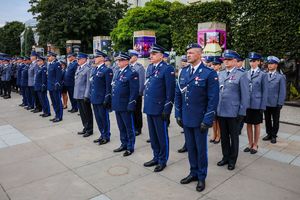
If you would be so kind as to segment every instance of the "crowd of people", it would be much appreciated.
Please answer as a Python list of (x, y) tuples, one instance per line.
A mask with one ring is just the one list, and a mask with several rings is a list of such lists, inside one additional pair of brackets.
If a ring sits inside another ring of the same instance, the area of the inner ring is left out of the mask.
[[(143, 123), (142, 108), (147, 117), (148, 128), (153, 157), (150, 161), (144, 163), (145, 168), (154, 166), (154, 172), (160, 172), (166, 168), (169, 157), (169, 143), (168, 128), (173, 107), (177, 124), (183, 129), (185, 144), (177, 152), (182, 153), (187, 151), (190, 168), (188, 175), (179, 182), (183, 185), (194, 181), (198, 181), (196, 190), (200, 192), (204, 190), (208, 164), (207, 144), (208, 128), (213, 127), (209, 142), (217, 144), (221, 141), (222, 155), (217, 165), (222, 166), (227, 165), (227, 170), (234, 170), (238, 158), (239, 148), (239, 136), (245, 122), (249, 143), (243, 152), (257, 153), (260, 134), (260, 125), (263, 121), (264, 113), (266, 126), (266, 135), (263, 139), (275, 144), (279, 125), (280, 110), (284, 103), (286, 91), (286, 81), (284, 76), (276, 70), (280, 60), (274, 56), (267, 56), (267, 69), (260, 69), (262, 56), (255, 52), (248, 53), (251, 67), (248, 71), (243, 67), (244, 60), (235, 50), (225, 50), (222, 57), (202, 57), (202, 47), (195, 42), (186, 47), (186, 54), (181, 58), (182, 66), (178, 73), (173, 66), (167, 63), (165, 49), (158, 44), (154, 44), (150, 50), (150, 65), (145, 68), (142, 64), (138, 62), (139, 53), (134, 50), (119, 53), (115, 55), (113, 65), (107, 54), (97, 49), (93, 59), (89, 59), (88, 54), (82, 53), (71, 53), (67, 55), (67, 60), (56, 60), (57, 54), (53, 52), (48, 52), (46, 57), (40, 55), (33, 50), (30, 56), (10, 58), (7, 54), (0, 54), (0, 94), (5, 99), (11, 98), (11, 89), (22, 94), (22, 101), (20, 106), (35, 113), (43, 112), (39, 115), (44, 118), (52, 116), (50, 104), (53, 108), (54, 116), (50, 121), (57, 123), (63, 121), (63, 110), (67, 108), (69, 98), (71, 103), (70, 113), (79, 113), (84, 128), (77, 133), (87, 138), (94, 133), (93, 117), (95, 117), (100, 135), (94, 142), (100, 145), (104, 145), (109, 142), (111, 137), (109, 112), (114, 110), (120, 134), (120, 146), (113, 152), (124, 152), (122, 156), (130, 156), (135, 151), (135, 138), (142, 133)], [(50, 95), (51, 105), (48, 99)]]

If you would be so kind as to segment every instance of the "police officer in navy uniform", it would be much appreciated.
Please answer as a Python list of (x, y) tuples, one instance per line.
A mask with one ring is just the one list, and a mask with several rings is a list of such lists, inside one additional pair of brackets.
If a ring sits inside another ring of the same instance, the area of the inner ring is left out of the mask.
[[(268, 84), (267, 74), (262, 71), (259, 67), (260, 61), (262, 57), (261, 55), (255, 52), (250, 52), (249, 55), (250, 64), (251, 68), (247, 73), (247, 77), (249, 81), (250, 101), (249, 107), (246, 112), (245, 123), (247, 123), (247, 129), (248, 141), (249, 141), (248, 145), (244, 150), (244, 152), (249, 152), (253, 154), (257, 153), (258, 147), (258, 142), (260, 135), (260, 125), (263, 120), (263, 111), (266, 109)], [(252, 129), (254, 125), (254, 130)]]
[(24, 93), (21, 83), (22, 75), (22, 71), (25, 66), (25, 64), (23, 62), (23, 57), (17, 57), (17, 85), (20, 89), (20, 94), (22, 97), (22, 103), (18, 105), (22, 107), (23, 107), (27, 105), (27, 102), (25, 98), (24, 97)]
[(10, 85), (12, 69), (10, 63), (9, 64), (10, 58), (6, 57), (5, 56), (2, 60), (3, 64), (2, 65), (1, 79), (3, 86), (4, 91), (3, 96), (4, 100), (5, 99), (11, 98), (11, 85)]
[(118, 152), (125, 151), (123, 156), (127, 156), (131, 155), (134, 151), (135, 139), (135, 129), (133, 115), (134, 110), (135, 112), (139, 90), (139, 77), (137, 72), (131, 69), (129, 63), (130, 57), (127, 53), (120, 52), (117, 58), (118, 62), (119, 69), (114, 77), (112, 84), (112, 108), (115, 112), (118, 126), (120, 133), (121, 146), (113, 151)]
[(30, 91), (29, 94), (30, 95), (32, 104), (35, 109), (31, 111), (34, 113), (42, 112), (41, 103), (39, 100), (37, 93), (34, 88), (35, 88), (35, 76), (38, 69), (38, 67), (36, 62), (37, 57), (37, 53), (34, 51), (32, 51), (30, 56), (31, 62), (31, 63), (28, 70), (28, 86)]
[(218, 166), (223, 166), (228, 164), (228, 170), (234, 170), (238, 155), (239, 147), (239, 129), (241, 121), (244, 117), (246, 115), (246, 111), (249, 106), (249, 82), (246, 76), (246, 73), (241, 70), (236, 68), (237, 60), (240, 57), (238, 53), (232, 50), (225, 50), (223, 55), (224, 59), (225, 70), (221, 71), (219, 75), (220, 90), (220, 94), (218, 108), (217, 113), (220, 123), (222, 152), (223, 156), (222, 160), (217, 163)]
[(78, 106), (81, 119), (83, 126), (84, 127), (82, 131), (78, 132), (79, 135), (83, 135), (83, 137), (88, 137), (92, 135), (93, 133), (93, 116), (90, 99), (89, 100), (90, 94), (90, 78), (91, 68), (89, 64), (88, 63), (88, 55), (84, 53), (78, 53), (77, 58), (78, 66), (75, 75), (74, 95), (73, 97), (77, 100), (77, 104)]
[(47, 117), (51, 116), (50, 109), (49, 101), (47, 95), (47, 67), (45, 63), (46, 58), (39, 55), (37, 55), (37, 58), (36, 63), (38, 68), (36, 72), (34, 83), (34, 87), (35, 91), (37, 94), (42, 107), (42, 109), (43, 113), (39, 115), (43, 117)]
[(108, 55), (102, 52), (103, 51), (96, 50), (95, 61), (94, 67), (91, 72), (90, 79), (90, 100), (93, 106), (94, 113), (100, 134), (100, 137), (93, 142), (100, 145), (107, 144), (110, 140), (110, 126), (109, 111), (111, 107), (111, 84), (113, 76), (113, 71), (105, 65), (105, 59)]
[(24, 65), (21, 72), (21, 77), (20, 84), (22, 89), (22, 93), (24, 101), (24, 109), (30, 110), (31, 109), (32, 109), (29, 104), (29, 100), (28, 97), (29, 93), (28, 82), (28, 72), (30, 60), (30, 58), (26, 56), (24, 56), (23, 61)]
[(57, 60), (56, 58), (57, 54), (53, 52), (49, 51), (47, 55), (48, 59), (48, 67), (47, 71), (48, 73), (47, 86), (47, 90), (49, 91), (52, 104), (53, 108), (55, 112), (55, 117), (49, 121), (53, 121), (55, 123), (61, 121), (62, 121), (63, 113), (63, 107), (61, 99), (62, 79), (62, 70), (60, 64)]
[(160, 172), (166, 167), (169, 156), (169, 140), (167, 124), (173, 106), (175, 93), (175, 76), (174, 67), (168, 64), (163, 61), (163, 54), (165, 50), (164, 48), (154, 43), (150, 50), (150, 60), (151, 64), (147, 67), (146, 77), (144, 99), (144, 111), (147, 115), (148, 126), (151, 144), (151, 147), (153, 151), (153, 159), (143, 164), (146, 167), (156, 166), (153, 172)]
[(278, 72), (277, 73), (277, 68), (280, 61), (278, 57), (272, 56), (268, 56), (267, 58), (268, 70), (267, 74), (268, 78), (268, 92), (266, 109), (264, 113), (265, 117), (265, 123), (267, 136), (264, 137), (263, 140), (266, 141), (270, 140), (273, 145), (277, 142), (276, 139), (279, 128), (279, 125), (280, 111), (284, 103), (286, 96), (286, 81), (285, 76)]
[(70, 53), (67, 57), (69, 63), (65, 71), (63, 79), (64, 81), (64, 86), (65, 86), (69, 96), (72, 108), (69, 110), (67, 112), (74, 113), (78, 111), (77, 101), (74, 99), (73, 94), (74, 96), (74, 88), (75, 80), (74, 80), (76, 69), (77, 71), (78, 64), (76, 58), (76, 54), (74, 53)]
[(218, 103), (219, 93), (219, 87), (218, 76), (216, 72), (210, 68), (204, 65), (201, 61), (202, 48), (198, 43), (193, 43), (187, 46), (187, 58), (190, 65), (187, 67), (183, 68), (180, 74), (176, 88), (175, 105), (175, 115), (178, 125), (184, 127), (185, 140), (188, 151), (188, 155), (190, 166), (190, 172), (188, 176), (181, 180), (181, 184), (187, 184), (193, 181), (198, 181), (196, 190), (200, 192), (205, 189), (205, 181), (207, 174), (208, 159), (207, 152), (207, 140), (208, 128), (211, 127), (215, 116)]
[(136, 136), (140, 135), (142, 132), (143, 123), (142, 108), (142, 101), (144, 88), (145, 76), (145, 70), (143, 65), (137, 61), (139, 54), (137, 51), (133, 50), (129, 50), (129, 54), (131, 57), (130, 61), (130, 65), (134, 71), (136, 71), (139, 75), (139, 94), (137, 100), (136, 108), (134, 113), (134, 117), (135, 131)]

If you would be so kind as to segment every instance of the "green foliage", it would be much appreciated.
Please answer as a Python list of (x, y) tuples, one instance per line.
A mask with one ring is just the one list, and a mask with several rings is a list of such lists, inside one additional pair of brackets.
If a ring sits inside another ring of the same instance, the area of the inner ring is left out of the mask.
[(22, 32), (23, 32), (24, 28), (24, 24), (20, 22), (14, 21), (15, 22), (10, 22), (5, 24), (5, 26), (1, 27), (0, 30), (0, 52), (3, 52), (12, 55), (19, 55), (20, 53), (20, 39), (19, 37)]
[[(184, 54), (185, 48), (188, 44), (193, 42), (197, 42), (197, 35), (198, 23), (213, 21), (221, 22), (226, 23), (227, 31), (230, 32), (230, 16), (232, 9), (231, 3), (225, 2), (211, 2), (207, 3), (202, 3), (185, 6), (185, 5), (177, 3), (171, 10), (170, 15), (171, 20), (172, 18), (172, 40), (174, 49), (180, 54)], [(227, 42), (230, 46), (230, 41), (228, 37)]]
[(37, 18), (38, 22), (37, 29), (40, 35), (40, 43), (45, 45), (47, 42), (54, 44), (60, 48), (64, 48), (66, 40), (82, 40), (82, 51), (92, 51), (92, 37), (100, 35), (109, 35), (110, 32), (127, 9), (128, 5), (127, 0), (123, 0), (122, 2), (117, 2), (114, 0), (66, 0), (62, 2), (61, 0), (30, 0), (31, 6), (30, 12), (38, 15)]
[(111, 33), (111, 37), (113, 41), (114, 45), (114, 50), (127, 50), (133, 47), (133, 31), (146, 30), (154, 30), (156, 33), (156, 39), (157, 43), (163, 46), (168, 49), (172, 48), (171, 47), (171, 28), (170, 26), (171, 22), (170, 15), (170, 10), (173, 4), (167, 1), (161, 0), (153, 0), (146, 3), (145, 7), (138, 7), (130, 9), (126, 14), (123, 19), (119, 20), (117, 25)]
[(22, 46), (23, 46), (23, 55), (30, 55), (30, 54), (32, 50), (32, 46), (35, 44), (34, 35), (32, 28), (27, 28), (25, 29), (24, 38), (24, 42)]
[(299, 31), (300, 23), (300, 16), (299, 12), (300, 8), (300, 0), (287, 0), (283, 1), (275, 0), (233, 0), (232, 27), (232, 43), (235, 49), (243, 55), (246, 56), (251, 51), (261, 52), (264, 55), (275, 55), (281, 57), (287, 52), (291, 52), (296, 53), (300, 48), (300, 35)]

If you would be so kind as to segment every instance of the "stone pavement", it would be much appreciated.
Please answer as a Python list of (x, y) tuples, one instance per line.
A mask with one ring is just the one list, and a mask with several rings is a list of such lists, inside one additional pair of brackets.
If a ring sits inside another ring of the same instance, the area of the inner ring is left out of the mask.
[[(195, 192), (196, 182), (183, 186), (178, 182), (189, 173), (187, 154), (180, 154), (176, 152), (183, 144), (183, 137), (173, 118), (169, 129), (170, 141), (170, 157), (167, 168), (162, 173), (154, 173), (152, 168), (144, 168), (143, 163), (151, 159), (152, 155), (150, 145), (145, 142), (148, 137), (148, 128), (143, 128), (143, 134), (136, 138), (136, 150), (133, 155), (125, 158), (119, 153), (111, 152), (120, 145), (114, 113), (111, 113), (111, 127), (112, 137), (111, 142), (103, 146), (95, 145), (92, 141), (98, 137), (99, 131), (95, 128), (95, 134), (89, 138), (83, 138), (75, 133), (83, 128), (78, 115), (65, 112), (63, 122), (55, 124), (19, 107), (20, 97), (14, 93), (12, 100), (0, 100), (0, 200), (61, 200), (90, 200), (183, 200), (267, 200), (280, 200), (284, 199), (293, 200), (300, 200), (300, 126), (281, 124), (278, 143), (273, 145), (267, 142), (260, 141), (258, 154), (254, 155), (240, 151), (237, 167), (234, 171), (229, 171), (224, 167), (217, 167), (215, 163), (221, 159), (221, 149), (220, 145), (209, 144), (209, 167), (206, 190), (201, 193)], [(240, 137), (240, 146), (242, 150), (247, 143), (245, 132)], [(288, 108), (299, 114), (300, 108)], [(282, 118), (289, 119), (283, 109)], [(147, 127), (145, 118), (143, 127)], [(294, 115), (295, 122), (299, 122)], [(262, 126), (262, 134), (264, 131), (264, 126)]]

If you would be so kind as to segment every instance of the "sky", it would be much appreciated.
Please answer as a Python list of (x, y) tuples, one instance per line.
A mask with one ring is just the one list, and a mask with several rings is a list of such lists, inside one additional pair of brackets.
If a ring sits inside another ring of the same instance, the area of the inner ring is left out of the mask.
[(30, 4), (27, 2), (30, 0), (0, 0), (0, 27), (4, 26), (6, 22), (17, 21), (24, 22), (28, 20), (33, 18), (32, 14), (27, 12), (27, 11), (30, 7)]

